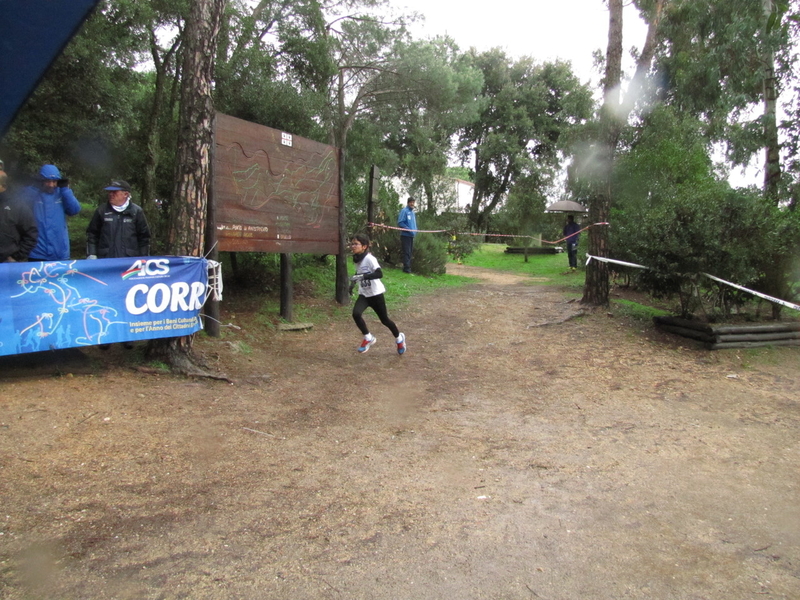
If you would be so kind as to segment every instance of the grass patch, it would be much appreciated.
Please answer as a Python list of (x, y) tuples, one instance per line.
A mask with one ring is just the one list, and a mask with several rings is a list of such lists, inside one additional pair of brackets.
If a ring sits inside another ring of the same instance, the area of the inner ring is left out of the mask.
[(660, 309), (650, 306), (644, 305), (634, 301), (621, 299), (611, 301), (611, 305), (620, 315), (643, 321), (652, 322), (653, 317), (658, 316), (667, 316), (672, 314), (668, 311)]
[(401, 306), (409, 301), (412, 297), (435, 292), (440, 289), (444, 288), (461, 286), (473, 282), (472, 278), (454, 275), (419, 276), (412, 274), (407, 274), (398, 269), (383, 269), (384, 276), (382, 280), (387, 288), (386, 297), (387, 307), (391, 308)]
[[(567, 296), (579, 298), (582, 294), (585, 277), (584, 269), (569, 272), (566, 254), (544, 255), (531, 255), (526, 263), (523, 255), (505, 253), (506, 244), (481, 244), (478, 250), (464, 259), (462, 264), (531, 277), (531, 283), (539, 285), (557, 285), (566, 289)], [(346, 305), (340, 305), (334, 300), (335, 272), (332, 256), (327, 262), (307, 263), (294, 270), (295, 292), (293, 307), (293, 322), (305, 322), (319, 324), (350, 318), (355, 294)], [(472, 278), (455, 275), (423, 276), (403, 273), (400, 269), (384, 266), (382, 280), (387, 289), (386, 302), (390, 313), (417, 297), (432, 293), (444, 288), (461, 286), (474, 282)], [(279, 294), (277, 290), (271, 290), (268, 294), (259, 296), (257, 322), (268, 328), (275, 328), (281, 323)], [(612, 300), (613, 308), (622, 315), (643, 321), (651, 321), (654, 316), (671, 314), (667, 311), (629, 300)], [(353, 271), (352, 265), (348, 263), (348, 274)]]
[(585, 273), (581, 268), (574, 272), (569, 272), (567, 254), (529, 255), (527, 263), (523, 254), (505, 254), (506, 244), (491, 244), (487, 243), (481, 245), (477, 251), (464, 258), (462, 262), (466, 265), (490, 269), (528, 276), (536, 279), (535, 284), (556, 285), (579, 288), (584, 286)]
[[(332, 274), (321, 277), (318, 273), (311, 280), (305, 280), (302, 273), (296, 271), (294, 275), (295, 279), (295, 289), (314, 289), (312, 294), (295, 295), (293, 306), (293, 322), (304, 322), (319, 324), (351, 317), (352, 306), (356, 296), (355, 291), (348, 304), (340, 305), (334, 300), (335, 286)], [(382, 280), (387, 289), (386, 296), (387, 307), (390, 311), (409, 302), (412, 297), (433, 293), (442, 288), (464, 285), (473, 281), (471, 278), (452, 275), (439, 275), (426, 277), (403, 273), (401, 269), (389, 268), (382, 268), (384, 276)], [(274, 293), (263, 298), (259, 310), (258, 322), (265, 326), (273, 329), (284, 320), (280, 318), (280, 294)]]
[[(292, 321), (296, 323), (312, 323), (317, 325), (349, 318), (356, 298), (355, 292), (347, 304), (341, 305), (334, 300), (334, 291), (336, 287), (334, 281), (335, 271), (330, 268), (325, 267), (318, 269), (304, 269), (294, 271), (295, 296), (292, 308)], [(406, 304), (412, 297), (434, 293), (440, 289), (472, 283), (472, 278), (456, 275), (435, 275), (427, 277), (405, 274), (402, 270), (383, 266), (383, 283), (386, 287), (386, 305), (390, 312)], [(280, 322), (285, 322), (280, 316), (280, 295), (277, 290), (261, 297), (256, 321), (263, 326), (274, 330)], [(348, 264), (348, 273), (353, 270)]]
[(165, 363), (161, 361), (157, 361), (149, 361), (147, 364), (149, 367), (165, 373), (170, 373), (171, 371), (170, 367)]
[[(342, 318), (349, 314), (350, 309), (349, 305), (341, 306), (333, 299), (333, 293), (331, 289), (330, 296), (323, 297), (294, 299), (292, 310), (292, 322), (297, 323), (302, 322), (306, 323), (319, 324)], [(289, 323), (280, 316), (280, 302), (279, 298), (270, 297), (265, 299), (259, 311), (259, 322), (270, 328), (275, 329), (279, 323)]]

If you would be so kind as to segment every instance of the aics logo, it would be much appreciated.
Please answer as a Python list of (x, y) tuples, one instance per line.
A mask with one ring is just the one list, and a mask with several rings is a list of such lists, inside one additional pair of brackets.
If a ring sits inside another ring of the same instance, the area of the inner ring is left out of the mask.
[(169, 259), (162, 258), (156, 259), (140, 259), (135, 261), (131, 267), (122, 273), (122, 279), (125, 280), (135, 276), (143, 277), (144, 276), (152, 276), (167, 275), (169, 272)]

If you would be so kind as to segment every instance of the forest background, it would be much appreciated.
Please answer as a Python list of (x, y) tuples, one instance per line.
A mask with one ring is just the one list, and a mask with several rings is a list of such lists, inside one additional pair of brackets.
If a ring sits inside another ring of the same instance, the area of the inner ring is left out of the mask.
[[(547, 203), (567, 198), (589, 205), (589, 221), (613, 224), (589, 230), (588, 253), (647, 265), (652, 269), (635, 274), (637, 284), (655, 295), (678, 295), (682, 312), (730, 313), (745, 297), (695, 275), (705, 272), (789, 300), (796, 299), (800, 153), (800, 89), (795, 73), (800, 3), (794, 0), (635, 0), (635, 5), (649, 30), (639, 45), (622, 48), (622, 1), (608, 0), (608, 46), (594, 58), (603, 77), (600, 91), (583, 84), (566, 61), (509, 56), (502, 50), (460, 49), (451, 38), (414, 39), (408, 29), (416, 16), (403, 14), (382, 0), (229, 0), (213, 0), (223, 11), (214, 60), (213, 105), (220, 112), (343, 148), (344, 201), (348, 234), (366, 228), (367, 175), (372, 164), (380, 169), (379, 215), (392, 225), (406, 194), (415, 195), (425, 228), (557, 238), (561, 222), (543, 214)], [(101, 188), (112, 176), (130, 180), (155, 232), (154, 253), (169, 253), (167, 229), (182, 200), (174, 198), (180, 131), (182, 69), (187, 23), (195, 3), (189, 0), (103, 0), (48, 73), (0, 143), (7, 170), (21, 183), (44, 163), (58, 164), (81, 200), (91, 207), (102, 198)], [(415, 261), (422, 273), (442, 273), (449, 237), (420, 236)], [(763, 161), (765, 177), (762, 187), (732, 188), (728, 172), (756, 158)], [(609, 269), (596, 263), (588, 271), (583, 301), (600, 304), (607, 300)], [(453, 176), (475, 183), (472, 203), (465, 212), (454, 211)], [(258, 272), (275, 263), (258, 256), (241, 256), (238, 267)], [(81, 221), (72, 222), (73, 256), (84, 256)], [(386, 260), (395, 255), (394, 236), (380, 240)], [(632, 73), (622, 71), (622, 54), (627, 49), (636, 64)], [(391, 178), (404, 182), (402, 188), (387, 184)]]

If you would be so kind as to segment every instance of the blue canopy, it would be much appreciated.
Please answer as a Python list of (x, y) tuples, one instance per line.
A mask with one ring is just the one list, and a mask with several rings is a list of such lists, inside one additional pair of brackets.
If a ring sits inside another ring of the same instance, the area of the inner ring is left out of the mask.
[(52, 63), (77, 31), (99, 0), (0, 0), (0, 136), (4, 135), (19, 110), (33, 91)]

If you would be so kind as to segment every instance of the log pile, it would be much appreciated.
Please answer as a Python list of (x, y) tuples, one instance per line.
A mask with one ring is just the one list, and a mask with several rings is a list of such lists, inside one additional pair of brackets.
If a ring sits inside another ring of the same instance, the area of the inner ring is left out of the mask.
[(523, 254), (527, 251), (527, 255), (555, 254), (564, 250), (556, 247), (507, 247), (504, 253), (515, 254)]
[(784, 322), (734, 325), (726, 324), (716, 325), (669, 316), (654, 317), (655, 326), (660, 330), (700, 341), (709, 349), (745, 348), (769, 346), (800, 346), (800, 323), (788, 321)]

